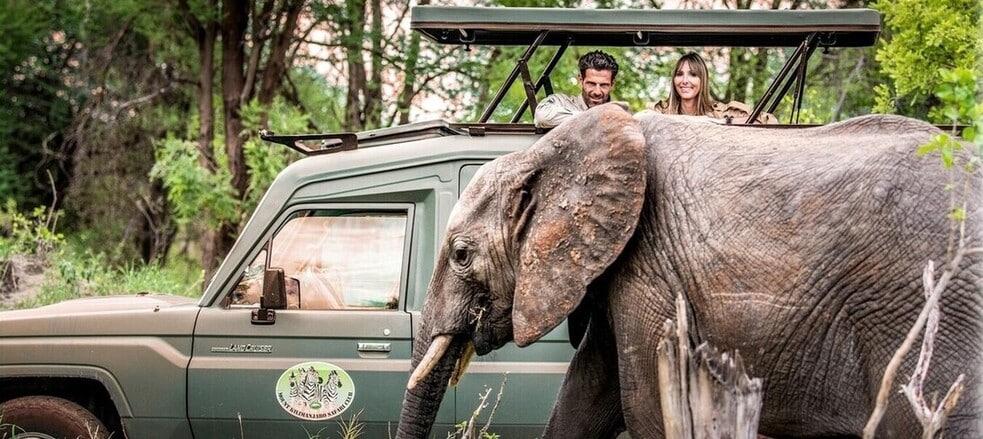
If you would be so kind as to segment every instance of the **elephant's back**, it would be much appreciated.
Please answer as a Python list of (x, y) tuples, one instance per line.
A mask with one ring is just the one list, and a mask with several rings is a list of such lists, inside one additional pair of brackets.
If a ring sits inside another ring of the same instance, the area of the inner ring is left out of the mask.
[[(940, 189), (946, 177), (944, 169), (936, 158), (918, 155), (917, 150), (940, 131), (934, 127), (918, 120), (898, 116), (880, 115), (865, 116), (826, 126), (809, 128), (771, 128), (722, 125), (694, 118), (653, 114), (637, 117), (647, 142), (647, 156), (650, 186), (661, 194), (677, 195), (684, 199), (694, 192), (701, 192), (704, 200), (720, 197), (729, 204), (765, 208), (780, 201), (784, 204), (812, 195), (823, 199), (822, 208), (829, 209), (832, 203), (897, 202), (899, 194), (921, 199), (929, 197), (938, 202), (947, 202)], [(734, 206), (721, 206), (728, 211), (735, 212)]]
[[(846, 291), (866, 289), (886, 292), (897, 291), (919, 281), (925, 259), (943, 260), (948, 244), (950, 198), (945, 189), (949, 178), (937, 158), (919, 156), (915, 151), (937, 131), (933, 127), (910, 119), (880, 116), (860, 118), (824, 127), (805, 129), (783, 129), (730, 127), (669, 117), (640, 121), (648, 145), (648, 177), (641, 246), (663, 247), (672, 244), (671, 260), (654, 269), (677, 290), (721, 295), (713, 304), (722, 310), (734, 302), (745, 308), (745, 318), (733, 322), (746, 325), (735, 332), (765, 336), (771, 328), (759, 323), (769, 321), (769, 313), (786, 306), (806, 291), (843, 291), (844, 296), (821, 306), (845, 310)], [(969, 201), (970, 222), (966, 231), (980, 235), (980, 196)], [(813, 294), (814, 304), (795, 303), (805, 319), (824, 296)], [(851, 278), (852, 285), (840, 285), (846, 273), (875, 273)], [(972, 196), (983, 192), (977, 187), (967, 192)], [(969, 184), (980, 186), (978, 177)]]
[(894, 115), (868, 115), (818, 127), (774, 127), (725, 125), (708, 118), (664, 115), (644, 111), (635, 116), (647, 140), (649, 150), (655, 159), (671, 162), (686, 160), (694, 165), (699, 165), (701, 156), (709, 160), (722, 159), (739, 162), (752, 161), (759, 164), (768, 164), (768, 159), (779, 160), (792, 166), (801, 161), (813, 164), (855, 162), (875, 157), (898, 156), (908, 159), (917, 147), (930, 141), (933, 135), (940, 133), (940, 129), (920, 120)]

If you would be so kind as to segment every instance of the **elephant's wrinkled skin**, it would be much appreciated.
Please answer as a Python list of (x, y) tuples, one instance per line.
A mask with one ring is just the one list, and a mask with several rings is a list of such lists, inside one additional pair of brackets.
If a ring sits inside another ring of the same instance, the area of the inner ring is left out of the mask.
[[(921, 274), (928, 261), (944, 262), (951, 242), (946, 174), (937, 159), (916, 156), (915, 149), (938, 131), (922, 122), (893, 116), (867, 116), (823, 127), (791, 130), (719, 126), (705, 121), (648, 114), (633, 117), (612, 104), (595, 108), (560, 126), (527, 150), (505, 156), (484, 166), (464, 193), (451, 217), (423, 312), (423, 324), (414, 347), (414, 368), (436, 340), (449, 342), (430, 373), (406, 393), (398, 437), (425, 437), (451, 374), (468, 341), (481, 355), (512, 341), (527, 346), (569, 316), (575, 340), (586, 333), (571, 364), (546, 431), (545, 437), (607, 437), (626, 427), (634, 438), (662, 436), (654, 351), (664, 320), (673, 317), (673, 295), (683, 293), (689, 302), (699, 339), (726, 350), (739, 349), (752, 376), (763, 378), (765, 395), (759, 429), (765, 435), (787, 437), (859, 436), (873, 408), (883, 370), (924, 304)], [(979, 384), (983, 353), (983, 255), (968, 254), (942, 298), (942, 319), (926, 393), (943, 392), (964, 371), (968, 388), (947, 424), (946, 437), (980, 437), (981, 400)], [(921, 431), (902, 396), (895, 391), (878, 433), (882, 437), (918, 437)], [(972, 176), (965, 234), (973, 244), (983, 243), (980, 175)], [(904, 379), (911, 374), (916, 353), (910, 354), (901, 369)]]

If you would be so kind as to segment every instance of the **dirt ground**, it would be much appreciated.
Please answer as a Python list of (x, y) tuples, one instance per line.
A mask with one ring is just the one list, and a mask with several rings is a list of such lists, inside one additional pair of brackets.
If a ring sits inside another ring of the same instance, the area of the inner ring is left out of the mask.
[(0, 309), (10, 309), (20, 302), (37, 294), (44, 277), (44, 271), (42, 265), (30, 258), (18, 255), (12, 257), (5, 261), (0, 261)]

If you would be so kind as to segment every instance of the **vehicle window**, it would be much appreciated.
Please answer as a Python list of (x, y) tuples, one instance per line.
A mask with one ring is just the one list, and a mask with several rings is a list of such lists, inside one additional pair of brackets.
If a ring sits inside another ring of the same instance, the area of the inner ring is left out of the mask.
[[(334, 210), (310, 210), (294, 214), (277, 233), (273, 240), (270, 266), (284, 269), (288, 308), (328, 310), (359, 309), (398, 309), (400, 277), (406, 237), (406, 212), (365, 212)], [(263, 274), (267, 257), (264, 249), (245, 270), (233, 296), (232, 304), (258, 304), (262, 291)]]

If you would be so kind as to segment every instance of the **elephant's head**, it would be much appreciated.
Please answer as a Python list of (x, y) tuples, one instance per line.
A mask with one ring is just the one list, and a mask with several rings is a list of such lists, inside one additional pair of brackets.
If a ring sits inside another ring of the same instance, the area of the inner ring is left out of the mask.
[(451, 215), (424, 306), (422, 327), (415, 341), (412, 363), (415, 369), (409, 383), (399, 427), (399, 437), (420, 437), (427, 436), (450, 378), (457, 377), (473, 351), (483, 355), (513, 340), (520, 346), (530, 345), (556, 326), (581, 302), (589, 285), (618, 257), (633, 233), (641, 210), (645, 189), (645, 139), (632, 116), (614, 103), (594, 108), (562, 124), (526, 150), (506, 155), (483, 166), (465, 191)]

